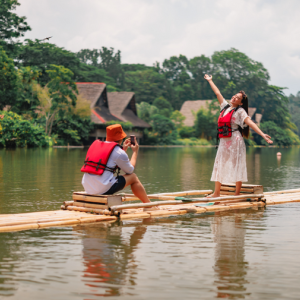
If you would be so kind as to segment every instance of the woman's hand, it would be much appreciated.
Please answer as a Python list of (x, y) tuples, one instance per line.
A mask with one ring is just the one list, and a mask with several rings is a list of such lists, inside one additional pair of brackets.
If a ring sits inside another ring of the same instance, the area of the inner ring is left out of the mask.
[(206, 79), (208, 81), (212, 80), (212, 75), (205, 74), (204, 79)]
[(269, 144), (273, 144), (273, 141), (272, 141), (270, 136), (266, 134), (263, 134), (262, 136), (267, 143)]
[(123, 144), (123, 150), (126, 152), (131, 143), (130, 140), (130, 138), (129, 138), (125, 140)]

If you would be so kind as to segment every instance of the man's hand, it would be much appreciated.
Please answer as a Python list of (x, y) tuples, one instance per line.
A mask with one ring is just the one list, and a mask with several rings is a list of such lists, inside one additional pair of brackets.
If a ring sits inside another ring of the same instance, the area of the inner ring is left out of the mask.
[(131, 141), (130, 143), (130, 138), (129, 138), (125, 140), (123, 144), (123, 150), (126, 152), (128, 148), (129, 146), (130, 148)]
[(212, 75), (205, 74), (204, 79), (206, 79), (208, 81), (212, 80)]
[(136, 137), (134, 137), (135, 141), (135, 145), (133, 145), (131, 144), (130, 146), (132, 150), (132, 151), (137, 153), (139, 149), (139, 144), (137, 142)]

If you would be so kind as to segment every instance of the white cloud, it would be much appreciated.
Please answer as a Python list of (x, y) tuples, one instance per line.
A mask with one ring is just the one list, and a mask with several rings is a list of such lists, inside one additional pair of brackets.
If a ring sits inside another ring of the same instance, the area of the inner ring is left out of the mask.
[(51, 42), (72, 51), (77, 51), (83, 48), (113, 47), (122, 51), (122, 62), (152, 64), (174, 55), (184, 54), (190, 58), (203, 54), (211, 56), (214, 51), (225, 50), (234, 47), (245, 53), (253, 59), (262, 62), (270, 72), (272, 84), (289, 87), (288, 92), (295, 93), (300, 90), (300, 20), (298, 16), (300, 7), (300, 1), (296, 0), (281, 1), (277, 0), (217, 0), (213, 1), (191, 0), (132, 0), (128, 1), (116, 0), (59, 0), (20, 0), (21, 5), (18, 9), (18, 14), (27, 16), (28, 22), (34, 30), (26, 35), (27, 38), (42, 38), (53, 35)]

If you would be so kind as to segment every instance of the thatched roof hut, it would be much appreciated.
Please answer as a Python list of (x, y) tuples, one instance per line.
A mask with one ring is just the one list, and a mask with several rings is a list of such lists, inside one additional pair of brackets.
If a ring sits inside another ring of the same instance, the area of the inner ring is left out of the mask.
[(184, 121), (184, 125), (187, 126), (191, 127), (194, 126), (195, 119), (195, 115), (199, 109), (200, 110), (201, 108), (206, 109), (208, 109), (209, 105), (210, 104), (212, 100), (195, 100), (193, 101), (185, 101), (182, 106), (180, 110), (180, 111), (186, 118)]
[(132, 123), (134, 127), (143, 128), (149, 128), (150, 126), (149, 124), (139, 118), (138, 119), (135, 100), (135, 94), (132, 92), (110, 92), (112, 93), (107, 93), (108, 101), (108, 106), (110, 111), (112, 115), (116, 116), (119, 119), (124, 122), (130, 122)]
[(119, 119), (111, 114), (108, 107), (107, 93), (106, 88), (106, 84), (102, 83), (89, 83), (82, 82), (76, 83), (80, 96), (81, 96), (90, 102), (91, 114), (91, 119), (93, 123), (98, 124), (103, 124), (109, 121), (114, 120), (119, 121)]
[[(193, 101), (185, 101), (182, 106), (180, 111), (186, 118), (184, 121), (184, 125), (190, 127), (194, 126), (196, 112), (202, 108), (204, 109), (208, 109), (210, 104), (212, 100), (195, 100)], [(262, 118), (262, 114), (260, 114), (256, 113), (257, 108), (253, 107), (249, 107), (248, 110), (249, 117), (256, 123), (259, 125)]]

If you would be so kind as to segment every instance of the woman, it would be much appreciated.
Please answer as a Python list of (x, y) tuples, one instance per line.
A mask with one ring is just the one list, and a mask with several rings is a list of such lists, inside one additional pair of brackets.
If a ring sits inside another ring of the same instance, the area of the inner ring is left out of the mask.
[[(220, 195), (221, 183), (229, 183), (236, 182), (236, 190), (235, 195), (239, 195), (243, 181), (247, 181), (246, 152), (246, 148), (243, 137), (248, 138), (249, 134), (249, 127), (264, 138), (269, 144), (273, 143), (270, 136), (262, 132), (254, 122), (253, 123), (248, 115), (248, 99), (245, 92), (241, 91), (232, 97), (229, 104), (225, 100), (212, 80), (212, 76), (206, 74), (204, 77), (209, 83), (217, 98), (220, 104), (221, 112), (218, 123), (218, 127), (220, 142), (214, 165), (211, 181), (215, 181), (215, 192), (208, 197), (219, 197)], [(222, 123), (225, 119), (231, 121), (228, 123)]]

